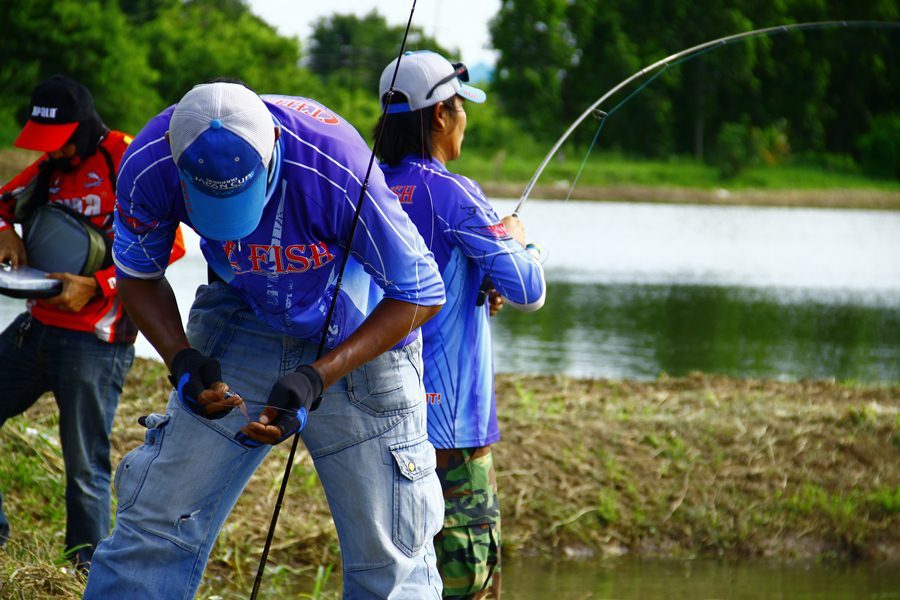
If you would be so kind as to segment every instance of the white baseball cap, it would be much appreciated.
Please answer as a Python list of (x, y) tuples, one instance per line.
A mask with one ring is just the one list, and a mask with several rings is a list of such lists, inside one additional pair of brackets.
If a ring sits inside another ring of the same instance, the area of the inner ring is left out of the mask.
[(398, 59), (400, 64), (393, 90), (405, 95), (407, 102), (390, 104), (387, 108), (388, 113), (393, 113), (414, 111), (433, 105), (457, 95), (476, 103), (483, 103), (486, 98), (485, 92), (465, 84), (468, 79), (468, 71), (463, 63), (450, 63), (446, 58), (434, 52), (426, 51), (407, 51), (399, 58), (391, 62), (383, 71), (380, 80), (380, 97), (383, 102), (390, 87)]
[(267, 107), (256, 93), (240, 84), (218, 82), (194, 86), (177, 104), (172, 114), (169, 129), (169, 142), (182, 184), (185, 203), (192, 226), (203, 236), (220, 241), (240, 239), (250, 234), (259, 224), (266, 202), (267, 173), (275, 145), (275, 123)]

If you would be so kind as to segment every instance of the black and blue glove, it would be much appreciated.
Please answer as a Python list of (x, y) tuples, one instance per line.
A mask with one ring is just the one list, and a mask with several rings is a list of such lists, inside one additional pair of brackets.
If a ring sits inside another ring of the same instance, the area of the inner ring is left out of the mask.
[(205, 356), (195, 349), (191, 348), (185, 348), (177, 353), (172, 362), (171, 374), (168, 379), (176, 389), (183, 404), (192, 412), (205, 418), (212, 419), (218, 419), (227, 415), (233, 407), (229, 407), (213, 412), (207, 412), (207, 405), (201, 404), (198, 400), (199, 395), (214, 384), (222, 380), (221, 367), (218, 361), (212, 358)]
[[(263, 413), (274, 413), (274, 417), (265, 425), (278, 427), (281, 431), (280, 437), (273, 439), (271, 444), (278, 444), (292, 436), (306, 425), (308, 414), (319, 406), (324, 385), (321, 375), (310, 365), (301, 365), (297, 370), (282, 377), (273, 386)], [(264, 444), (247, 436), (242, 430), (235, 434), (235, 440), (248, 447), (258, 447)]]

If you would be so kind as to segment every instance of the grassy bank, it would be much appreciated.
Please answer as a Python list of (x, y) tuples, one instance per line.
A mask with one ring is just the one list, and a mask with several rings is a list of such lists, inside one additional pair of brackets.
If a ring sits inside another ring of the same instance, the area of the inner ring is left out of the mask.
[[(664, 161), (634, 160), (599, 153), (591, 156), (574, 188), (583, 157), (572, 157), (551, 162), (531, 194), (531, 198), (634, 202), (685, 203), (725, 205), (790, 206), (900, 210), (900, 182), (867, 178), (849, 165), (826, 166), (809, 163), (749, 168), (733, 179), (723, 180), (714, 167), (688, 159), (676, 158)], [(479, 182), (490, 198), (518, 198), (542, 159), (542, 155), (512, 156), (504, 152), (491, 155), (467, 150), (451, 167)], [(7, 181), (37, 157), (36, 153), (15, 149), (0, 150), (0, 183)]]
[[(856, 387), (827, 382), (783, 383), (698, 376), (652, 382), (586, 381), (552, 377), (500, 376), (497, 388), (504, 439), (497, 447), (506, 553), (580, 557), (619, 555), (867, 559), (900, 559), (900, 387)], [(25, 416), (8, 421), (0, 431), (1, 452), (16, 459), (0, 462), (0, 484), (15, 536), (0, 554), (0, 598), (78, 598), (82, 582), (67, 569), (60, 555), (64, 525), (62, 464), (55, 432), (56, 418), (51, 399), (45, 398)], [(273, 598), (296, 586), (312, 591), (328, 578), (328, 569), (339, 560), (333, 527), (309, 456), (303, 451), (296, 458), (290, 488), (278, 528), (265, 587)], [(241, 598), (250, 588), (288, 450), (279, 446), (252, 480), (218, 540), (202, 590), (202, 597)], [(135, 417), (163, 408), (168, 390), (161, 363), (139, 359), (129, 378), (116, 419), (113, 461), (142, 441), (143, 431)]]

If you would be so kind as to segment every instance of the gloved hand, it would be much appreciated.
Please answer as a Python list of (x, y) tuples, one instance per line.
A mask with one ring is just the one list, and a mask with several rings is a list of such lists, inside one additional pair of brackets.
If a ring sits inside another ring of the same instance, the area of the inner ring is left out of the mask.
[(277, 381), (271, 390), (266, 406), (260, 414), (258, 421), (250, 423), (235, 434), (235, 439), (245, 446), (258, 447), (265, 443), (278, 444), (304, 428), (309, 413), (319, 407), (324, 384), (321, 375), (311, 365), (301, 365), (295, 372), (287, 374)]
[[(169, 380), (176, 389), (183, 404), (194, 413), (209, 419), (218, 419), (227, 415), (235, 405), (240, 404), (240, 397), (236, 401), (232, 400), (230, 406), (210, 399), (201, 399), (201, 394), (222, 381), (221, 368), (219, 362), (212, 358), (205, 356), (195, 349), (191, 348), (185, 348), (177, 353), (173, 359), (171, 373)], [(227, 386), (221, 384), (222, 389), (216, 392), (222, 394), (224, 400)]]

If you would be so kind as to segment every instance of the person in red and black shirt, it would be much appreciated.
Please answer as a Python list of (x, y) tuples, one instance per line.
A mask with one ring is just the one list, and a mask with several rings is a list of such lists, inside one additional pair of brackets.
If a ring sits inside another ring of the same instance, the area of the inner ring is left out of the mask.
[[(97, 543), (108, 534), (110, 525), (110, 480), (109, 435), (124, 380), (132, 364), (137, 330), (117, 296), (114, 265), (87, 275), (60, 272), (47, 275), (62, 282), (62, 293), (47, 299), (28, 299), (27, 309), (0, 334), (0, 423), (27, 410), (44, 393), (52, 390), (60, 411), (59, 427), (66, 470), (66, 549), (74, 563), (86, 568)], [(70, 79), (57, 74), (38, 85), (33, 92), (30, 117), (14, 145), (45, 153), (0, 189), (0, 261), (15, 267), (29, 264), (25, 245), (13, 226), (17, 214), (22, 216), (25, 201), (30, 208), (47, 203), (60, 203), (85, 217), (112, 237), (116, 171), (132, 138), (121, 132), (109, 130), (96, 112), (89, 89)], [(9, 524), (0, 502), (0, 544), (9, 537)], [(184, 255), (184, 246), (179, 234), (169, 260), (176, 260)]]

